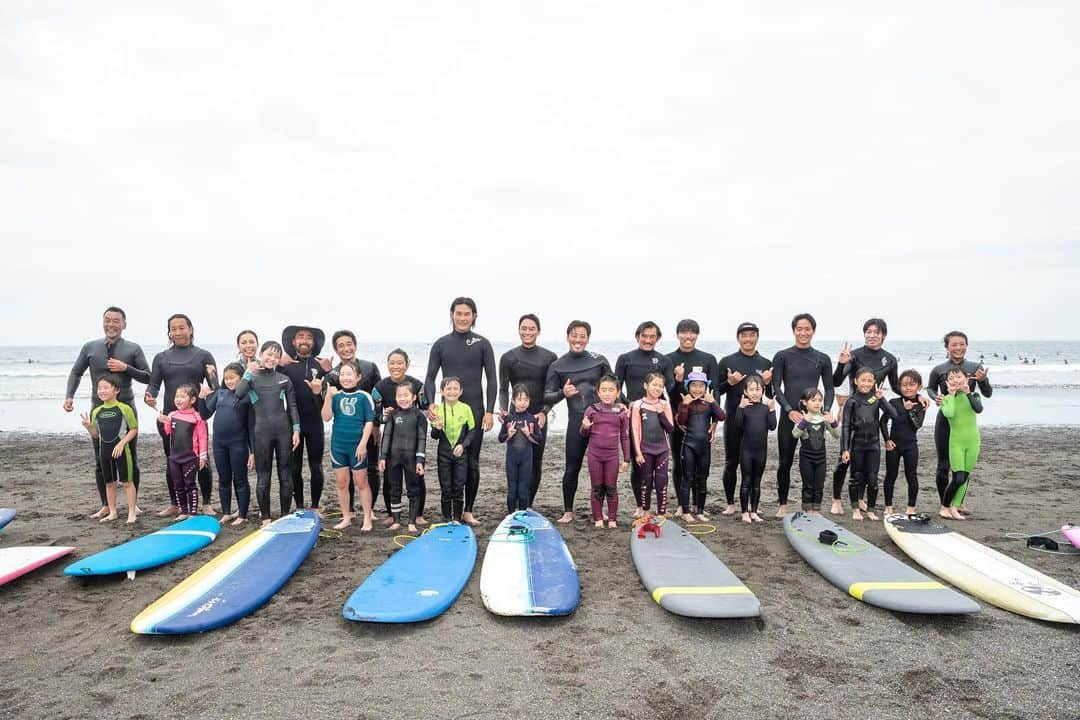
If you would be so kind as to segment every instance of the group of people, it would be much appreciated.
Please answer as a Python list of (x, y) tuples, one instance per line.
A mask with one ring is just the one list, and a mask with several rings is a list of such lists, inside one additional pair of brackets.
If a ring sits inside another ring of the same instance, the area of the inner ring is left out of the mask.
[[(480, 457), (485, 434), (499, 424), (498, 440), (506, 445), (507, 511), (531, 508), (539, 488), (551, 409), (565, 400), (567, 412), (562, 523), (572, 522), (581, 466), (588, 465), (592, 519), (597, 528), (618, 526), (619, 474), (629, 471), (636, 516), (668, 513), (669, 470), (674, 479), (677, 516), (705, 522), (712, 442), (722, 423), (724, 515), (739, 515), (744, 523), (761, 522), (760, 497), (770, 432), (777, 431), (777, 519), (786, 515), (797, 447), (804, 512), (821, 513), (827, 473), (827, 437), (839, 442), (840, 460), (833, 470), (832, 514), (843, 514), (842, 488), (848, 474), (852, 519), (875, 518), (882, 442), (885, 447), (884, 506), (889, 513), (902, 461), (908, 487), (906, 512), (917, 511), (918, 432), (931, 401), (941, 406), (933, 432), (937, 454), (936, 480), (942, 517), (964, 520), (966, 491), (980, 449), (976, 417), (992, 391), (985, 366), (966, 359), (967, 335), (955, 330), (943, 337), (948, 358), (932, 370), (926, 384), (913, 368), (900, 372), (896, 357), (884, 349), (887, 322), (873, 317), (863, 324), (864, 346), (843, 348), (836, 362), (812, 346), (817, 320), (804, 312), (790, 322), (795, 344), (766, 359), (757, 351), (759, 327), (746, 321), (735, 329), (738, 351), (719, 359), (697, 348), (700, 326), (690, 318), (677, 323), (678, 349), (664, 355), (655, 349), (663, 334), (657, 323), (643, 322), (635, 329), (636, 348), (620, 355), (614, 364), (589, 349), (591, 324), (576, 319), (566, 327), (567, 352), (560, 356), (538, 344), (541, 320), (531, 312), (518, 319), (519, 344), (496, 360), (491, 342), (474, 331), (478, 310), (472, 298), (458, 297), (450, 305), (451, 332), (433, 343), (424, 380), (410, 376), (408, 352), (395, 348), (386, 358), (386, 378), (375, 363), (359, 358), (355, 333), (339, 329), (330, 339), (338, 364), (320, 356), (327, 338), (317, 326), (288, 326), (278, 341), (261, 342), (251, 329), (237, 334), (237, 357), (220, 371), (211, 353), (194, 345), (194, 327), (188, 315), (174, 314), (167, 322), (170, 345), (148, 364), (140, 346), (125, 339), (126, 314), (114, 306), (103, 313), (104, 337), (85, 343), (70, 373), (63, 409), (71, 413), (83, 373), (90, 370), (93, 408), (81, 418), (93, 440), (100, 508), (91, 518), (117, 520), (117, 482), (125, 488), (129, 524), (138, 518), (138, 419), (131, 382), (146, 384), (144, 403), (158, 411), (156, 423), (167, 459), (166, 483), (171, 501), (159, 517), (214, 513), (210, 457), (217, 469), (222, 520), (238, 525), (248, 520), (251, 496), (248, 471), (256, 470), (255, 497), (263, 524), (271, 520), (271, 486), (275, 461), (281, 515), (293, 507), (320, 510), (324, 485), (325, 422), (332, 422), (329, 453), (342, 514), (338, 529), (349, 527), (360, 512), (362, 532), (373, 529), (380, 491), (388, 527), (414, 532), (425, 524), (427, 437), (437, 440), (436, 463), (443, 520), (477, 524), (474, 507), (480, 485)], [(301, 465), (306, 452), (311, 500), (306, 504)], [(897, 397), (885, 399), (885, 382)]]

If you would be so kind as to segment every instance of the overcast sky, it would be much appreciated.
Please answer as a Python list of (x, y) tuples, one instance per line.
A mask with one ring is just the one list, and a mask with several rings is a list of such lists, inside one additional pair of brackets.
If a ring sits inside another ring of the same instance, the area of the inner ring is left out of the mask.
[(352, 328), (366, 340), (423, 340), (447, 331), (449, 299), (470, 294), (480, 303), (479, 330), (493, 338), (512, 339), (518, 314), (537, 311), (552, 343), (572, 317), (590, 319), (597, 339), (628, 338), (639, 319), (654, 319), (668, 329), (682, 316), (697, 317), (708, 336), (729, 338), (740, 319), (755, 319), (767, 338), (787, 338), (790, 315), (805, 309), (817, 314), (820, 338), (851, 338), (867, 316), (884, 316), (895, 339), (924, 339), (958, 326), (981, 339), (1080, 339), (1080, 51), (1080, 4), (1073, 2), (845, 2), (810, 11), (804, 2), (520, 2), (174, 3), (169, 5), (0, 0), (0, 295), (9, 320), (0, 330), (0, 344), (77, 343), (99, 332), (101, 309), (114, 302), (128, 310), (130, 336), (163, 337), (166, 316), (179, 310), (193, 316), (201, 342), (229, 341), (242, 326), (271, 334), (293, 322)]

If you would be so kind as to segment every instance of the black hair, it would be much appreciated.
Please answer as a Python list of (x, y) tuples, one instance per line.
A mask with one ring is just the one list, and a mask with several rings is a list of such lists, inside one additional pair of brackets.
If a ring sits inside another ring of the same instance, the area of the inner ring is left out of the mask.
[(193, 403), (198, 400), (199, 390), (195, 384), (189, 383), (185, 383), (178, 386), (176, 390), (178, 392), (183, 392), (189, 396)]
[(193, 324), (190, 318), (186, 314), (180, 313), (176, 313), (167, 318), (167, 336), (169, 331), (172, 321), (176, 319), (183, 319), (191, 332), (193, 338), (194, 333)]
[(820, 389), (816, 387), (810, 387), (805, 389), (800, 396), (800, 406), (806, 408), (806, 402), (816, 396), (824, 397)]
[(518, 396), (523, 395), (531, 400), (531, 395), (527, 386), (523, 383), (519, 383), (512, 386), (511, 398), (515, 400)]
[[(98, 378), (98, 382), (105, 381), (119, 392), (121, 381), (118, 375), (111, 373), (105, 373)], [(95, 385), (95, 391), (96, 389), (96, 383)]]
[(387, 356), (387, 360), (394, 355), (401, 355), (404, 359), (407, 365), (410, 362), (408, 353), (403, 349), (399, 347), (394, 349), (389, 352)]
[(691, 332), (695, 334), (700, 334), (700, 327), (697, 321), (690, 319), (684, 319), (679, 321), (676, 327), (676, 333)]
[(244, 335), (249, 334), (253, 335), (258, 343), (258, 336), (256, 332), (249, 329), (241, 330), (236, 337), (236, 344), (238, 345), (240, 340)]
[(351, 330), (342, 329), (333, 333), (331, 345), (336, 352), (337, 341), (342, 337), (348, 337), (352, 340), (354, 345), (358, 343), (355, 335)]
[(968, 337), (964, 332), (957, 330), (953, 330), (946, 334), (943, 339), (944, 345), (947, 350), (951, 337), (961, 337), (965, 340), (965, 344), (969, 344)]
[(794, 331), (799, 321), (804, 320), (808, 321), (814, 331), (816, 331), (817, 324), (813, 316), (809, 313), (799, 313), (792, 318), (791, 325), (791, 329)]
[(568, 335), (576, 328), (580, 327), (585, 329), (587, 336), (591, 337), (591, 326), (588, 322), (581, 320), (573, 320), (567, 325), (566, 334)]
[(411, 383), (407, 380), (395, 384), (395, 396), (397, 391), (403, 388), (407, 389), (413, 396), (417, 395)]
[(359, 364), (355, 359), (349, 359), (341, 362), (338, 368), (339, 375), (342, 368), (347, 366), (352, 368), (359, 378), (361, 375)]
[(457, 383), (459, 387), (463, 389), (462, 383), (459, 377), (455, 376), (449, 376), (447, 377), (443, 377), (440, 384), (440, 391), (444, 390), (448, 384), (452, 382)]
[(921, 374), (916, 369), (908, 369), (899, 374), (899, 382), (902, 382), (905, 378), (909, 378), (921, 386), (923, 382)]
[(645, 375), (643, 384), (646, 386), (652, 382), (652, 380), (658, 378), (662, 380), (665, 378), (661, 373), (654, 372), (650, 372)]
[(873, 370), (867, 366), (862, 366), (853, 373), (852, 378), (856, 380), (860, 377), (865, 374), (869, 374), (875, 378), (875, 384), (876, 382), (876, 377)]
[(279, 356), (284, 354), (282, 347), (277, 341), (265, 341), (260, 347), (259, 352), (260, 355), (269, 350), (274, 350)]
[(959, 366), (950, 366), (946, 373), (946, 377), (950, 375), (957, 374), (962, 374), (965, 378), (969, 376), (966, 370)]
[(474, 327), (475, 325), (476, 317), (478, 314), (476, 303), (471, 297), (459, 296), (452, 301), (450, 308), (451, 315), (458, 305), (465, 305), (470, 308), (474, 316), (472, 325), (469, 327)]
[(245, 369), (240, 363), (236, 362), (231, 362), (224, 367), (222, 371), (222, 375), (228, 372), (232, 372), (240, 376), (243, 376)]
[(744, 388), (752, 383), (757, 384), (760, 388), (761, 386), (763, 393), (765, 388), (765, 384), (762, 376), (755, 373), (746, 376), (744, 380)]
[(528, 320), (532, 320), (536, 324), (538, 333), (540, 331), (541, 327), (540, 321), (537, 315), (533, 313), (526, 313), (521, 316), (518, 321), (519, 327), (523, 321)]
[(619, 382), (615, 375), (608, 373), (601, 376), (596, 386), (598, 390), (601, 384), (607, 383), (611, 383), (615, 385), (617, 390), (619, 386)]
[(122, 317), (126, 323), (126, 314), (124, 310), (119, 307), (115, 306), (110, 306), (103, 311), (103, 316), (111, 312), (119, 313)]
[(879, 329), (883, 337), (888, 335), (888, 331), (886, 321), (880, 318), (870, 318), (863, 323), (862, 330), (865, 334), (870, 327), (875, 326)]
[(662, 337), (662, 333), (659, 327), (655, 322), (649, 321), (644, 321), (638, 325), (635, 331), (635, 338), (638, 338), (646, 329), (652, 328), (656, 330), (658, 340)]

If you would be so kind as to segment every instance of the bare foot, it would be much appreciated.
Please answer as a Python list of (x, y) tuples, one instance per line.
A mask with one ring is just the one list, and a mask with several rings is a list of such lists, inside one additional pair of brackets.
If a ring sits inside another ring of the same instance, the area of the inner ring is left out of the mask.
[(261, 520), (261, 527), (265, 527), (271, 524), (272, 520), (269, 518)]
[(99, 519), (100, 523), (115, 521), (118, 517), (116, 513), (112, 512), (103, 517)]
[(913, 515), (917, 513), (917, 509), (913, 506), (907, 506), (905, 512), (905, 513), (909, 515)]
[(129, 525), (134, 524), (138, 522), (137, 516), (133, 513), (129, 513), (129, 514), (125, 524)]
[(314, 511), (318, 518), (321, 520), (325, 519), (325, 517), (321, 511), (321, 509), (317, 507), (312, 507), (311, 510)]
[(967, 518), (960, 512), (959, 508), (952, 508), (951, 514), (951, 518), (955, 520), (966, 520)]
[(736, 509), (734, 505), (728, 504), (721, 514), (725, 516), (730, 516), (736, 514)]
[(863, 521), (863, 515), (857, 507), (852, 513), (852, 521)]
[(775, 519), (782, 519), (786, 516), (787, 512), (787, 504), (782, 505), (778, 506), (778, 510), (774, 516)]
[(333, 526), (333, 529), (338, 530), (343, 530), (349, 527), (352, 523), (352, 516), (348, 517), (344, 517), (340, 522)]
[(610, 520), (608, 524), (609, 529), (618, 527), (617, 522), (614, 520)]
[(135, 513), (136, 515), (140, 515), (144, 512), (143, 511), (140, 507), (136, 505), (135, 509)]
[(156, 517), (170, 517), (179, 514), (179, 508), (176, 506), (170, 506), (156, 513)]
[(393, 517), (389, 516), (383, 520), (383, 525), (387, 527), (391, 526), (394, 522)]
[(572, 522), (574, 518), (573, 513), (568, 511), (563, 514), (560, 518), (556, 522), (564, 524)]
[(597, 528), (603, 528), (604, 526), (604, 521), (602, 520), (598, 520), (594, 521), (594, 527)]
[(867, 505), (866, 500), (862, 499), (860, 499), (858, 503), (859, 508), (862, 512), (867, 510)]
[(190, 515), (185, 513), (181, 513), (176, 516), (176, 520), (180, 521), (188, 519), (192, 516)]
[(203, 506), (202, 510), (202, 514), (213, 516), (216, 516), (216, 511), (212, 505), (208, 504)]
[(834, 515), (842, 515), (844, 511), (843, 510), (842, 502), (839, 500), (833, 500), (829, 512)]
[(750, 514), (752, 522), (765, 522), (764, 518), (762, 518), (757, 512), (753, 512)]
[(742, 523), (751, 524), (753, 521), (749, 512), (745, 512), (747, 513), (742, 513), (741, 519)]
[(399, 530), (401, 528), (401, 524), (398, 522), (394, 522), (389, 526), (388, 530), (393, 531)]
[(425, 526), (429, 524), (429, 523), (425, 518), (421, 516), (416, 518), (416, 525), (421, 526)]
[(417, 525), (413, 524), (409, 524), (407, 527), (407, 531), (413, 533), (419, 532), (418, 531)]
[[(681, 507), (675, 511), (674, 516), (674, 517), (679, 518), (683, 517), (683, 512)], [(691, 513), (687, 513), (688, 516)]]
[(702, 522), (706, 522), (710, 519), (710, 515), (706, 512), (702, 511), (697, 514), (697, 519)]
[(90, 520), (91, 519), (100, 519), (108, 515), (109, 511), (107, 506), (103, 506), (96, 512), (88, 516)]
[(951, 509), (945, 506), (941, 506), (939, 509), (939, 516), (946, 519), (952, 519)]
[(236, 517), (231, 523), (232, 526), (238, 526), (246, 523), (247, 519), (242, 517)]
[(632, 517), (636, 519), (641, 517), (644, 513), (644, 511), (640, 508), (636, 508), (634, 512)]
[(480, 520), (474, 516), (471, 512), (463, 512), (462, 519), (467, 524), (475, 526), (480, 524)]
[(360, 529), (361, 532), (370, 532), (373, 527), (373, 521), (369, 519), (370, 520), (365, 520)]
[(894, 513), (894, 508), (890, 505), (884, 507), (884, 511), (883, 511), (885, 515), (890, 515)]
[(870, 520), (875, 521), (879, 520), (879, 516), (870, 508), (867, 512), (866, 517)]
[(822, 514), (819, 510), (813, 509), (808, 512), (812, 516), (821, 516)]

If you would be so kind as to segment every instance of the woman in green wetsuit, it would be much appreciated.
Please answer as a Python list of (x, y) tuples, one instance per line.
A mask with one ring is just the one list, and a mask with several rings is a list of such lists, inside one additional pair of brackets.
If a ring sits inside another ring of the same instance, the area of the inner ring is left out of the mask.
[(969, 392), (968, 374), (960, 368), (953, 368), (948, 371), (946, 380), (949, 393), (942, 400), (941, 411), (950, 426), (949, 453), (952, 478), (945, 491), (939, 513), (942, 517), (959, 520), (966, 520), (960, 509), (966, 494), (970, 474), (978, 459), (980, 448), (980, 436), (975, 416), (984, 409), (978, 392)]

